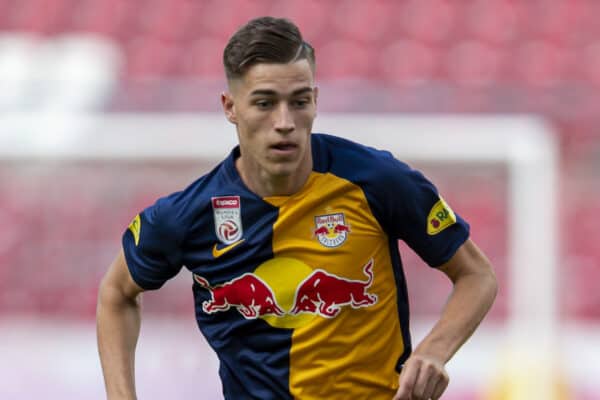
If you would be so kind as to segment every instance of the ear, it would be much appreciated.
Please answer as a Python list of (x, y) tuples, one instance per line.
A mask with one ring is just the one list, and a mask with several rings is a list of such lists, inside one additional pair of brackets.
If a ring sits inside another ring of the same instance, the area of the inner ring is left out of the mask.
[(313, 93), (315, 108), (315, 119), (316, 117), (318, 112), (317, 111), (317, 107), (318, 99), (319, 89), (316, 85), (313, 89)]
[(232, 94), (228, 92), (223, 92), (221, 95), (221, 101), (224, 113), (228, 121), (237, 126), (237, 120), (235, 110), (234, 100)]

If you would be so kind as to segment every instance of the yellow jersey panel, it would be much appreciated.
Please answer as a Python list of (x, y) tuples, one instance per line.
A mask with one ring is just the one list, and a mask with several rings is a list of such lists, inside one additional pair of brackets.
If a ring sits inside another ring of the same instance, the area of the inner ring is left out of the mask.
[[(279, 208), (279, 215), (273, 229), (273, 251), (275, 259), (298, 260), (309, 267), (308, 275), (299, 282), (294, 281), (295, 291), (289, 314), (294, 316), (292, 343), (290, 351), (290, 392), (296, 399), (322, 399), (339, 392), (340, 398), (390, 399), (396, 390), (398, 375), (395, 371), (396, 363), (404, 350), (398, 314), (396, 286), (387, 237), (372, 214), (362, 189), (353, 183), (329, 173), (313, 172), (303, 190), (296, 195), (274, 201)], [(285, 275), (293, 274), (284, 269), (278, 273)]]

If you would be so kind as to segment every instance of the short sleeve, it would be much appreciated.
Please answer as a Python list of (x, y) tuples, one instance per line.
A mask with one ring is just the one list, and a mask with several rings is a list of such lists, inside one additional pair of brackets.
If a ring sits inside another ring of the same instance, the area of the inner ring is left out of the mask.
[(434, 185), (420, 172), (397, 160), (390, 154), (386, 152), (379, 152), (377, 173), (367, 187), (367, 196), (372, 203), (377, 219), (387, 234), (394, 238), (403, 240), (430, 266), (437, 267), (449, 260), (457, 250), (469, 237), (469, 225), (460, 215), (456, 214), (440, 195)]
[(158, 289), (168, 280), (175, 276), (181, 270), (181, 251), (180, 246), (182, 239), (182, 229), (171, 216), (170, 204), (166, 198), (158, 201), (152, 206), (146, 209), (135, 217), (124, 233), (122, 239), (122, 243), (128, 267), (134, 281), (142, 288), (148, 290)]

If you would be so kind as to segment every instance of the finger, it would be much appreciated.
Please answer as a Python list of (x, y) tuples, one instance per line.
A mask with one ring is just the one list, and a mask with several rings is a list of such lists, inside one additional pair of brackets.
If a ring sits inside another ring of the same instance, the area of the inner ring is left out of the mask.
[(449, 378), (447, 374), (443, 374), (441, 378), (437, 383), (431, 397), (432, 400), (439, 400), (446, 389), (449, 383)]
[(422, 394), (420, 394), (420, 398), (416, 393), (418, 399), (421, 399), (430, 400), (436, 388), (437, 384), (440, 380), (441, 376), (437, 375), (433, 374), (435, 375), (430, 376), (425, 385), (425, 386), (424, 390)]
[(437, 381), (439, 374), (434, 365), (427, 363), (421, 364), (418, 373), (418, 378), (415, 383), (413, 390), (413, 395), (418, 399), (430, 399), (424, 396), (428, 395), (427, 390), (430, 385), (433, 388)]
[(393, 400), (410, 400), (413, 389), (416, 381), (418, 377), (418, 369), (416, 365), (409, 360), (404, 366), (401, 372), (399, 380), (399, 388)]

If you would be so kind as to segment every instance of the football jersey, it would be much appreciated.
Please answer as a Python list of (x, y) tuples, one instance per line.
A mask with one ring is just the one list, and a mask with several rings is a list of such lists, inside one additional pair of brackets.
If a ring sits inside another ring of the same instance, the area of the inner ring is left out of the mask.
[(430, 266), (437, 267), (449, 260), (469, 236), (469, 225), (442, 200), (433, 184), (417, 171), (385, 152), (330, 135), (311, 134), (313, 169), (303, 187), (293, 195), (261, 198), (246, 187), (234, 165), (240, 153), (239, 146), (217, 167), (182, 191), (160, 199), (137, 216), (123, 235), (123, 246), (128, 267), (135, 282), (145, 290), (158, 289), (184, 266), (192, 272), (196, 319), (200, 329), (220, 360), (220, 373), (225, 399), (391, 399), (398, 388), (398, 372), (411, 351), (407, 290), (397, 240), (403, 240)]

